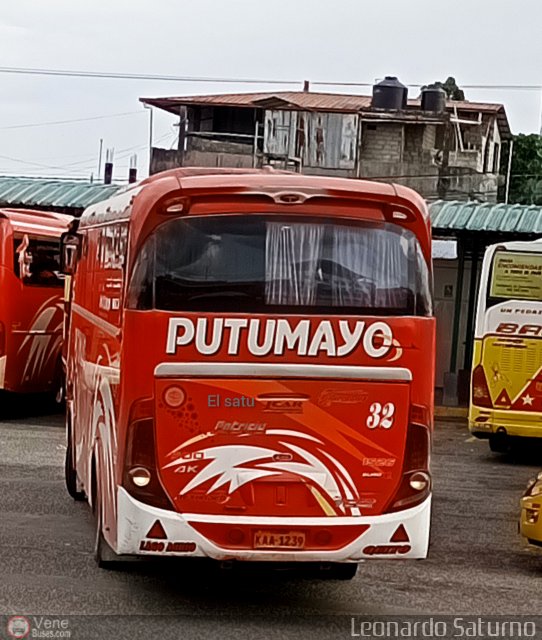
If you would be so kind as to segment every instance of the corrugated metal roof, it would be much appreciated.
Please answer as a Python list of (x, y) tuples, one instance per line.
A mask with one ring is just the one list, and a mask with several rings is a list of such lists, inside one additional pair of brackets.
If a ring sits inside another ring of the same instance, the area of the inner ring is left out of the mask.
[(482, 232), (528, 234), (542, 234), (542, 207), (532, 205), (504, 204), (452, 201), (444, 201), (440, 200), (429, 204), (429, 210), (432, 226), (435, 231), (457, 232), (461, 231)]
[(141, 102), (177, 113), (179, 106), (201, 105), (216, 106), (233, 106), (257, 108), (255, 107), (266, 108), (267, 104), (282, 103), (282, 108), (289, 106), (300, 109), (312, 109), (351, 112), (355, 113), (362, 108), (370, 107), (371, 100), (369, 96), (291, 91), (293, 92), (268, 92), (229, 94), (221, 94), (179, 97), (153, 98), (140, 98)]
[(120, 189), (121, 185), (107, 185), (95, 183), (49, 179), (41, 179), (17, 177), (0, 177), (0, 206), (69, 209), (81, 210), (94, 203), (107, 198)]
[[(288, 92), (267, 92), (224, 94), (154, 98), (139, 98), (142, 103), (157, 107), (178, 115), (180, 106), (228, 106), (232, 107), (311, 110), (350, 113), (355, 113), (371, 107), (371, 96), (361, 95), (297, 91)], [(453, 111), (493, 113), (497, 115), (504, 135), (510, 135), (510, 129), (504, 106), (499, 103), (487, 103), (464, 101), (447, 101), (447, 107), (449, 111)], [(408, 108), (419, 109), (421, 105), (420, 99), (408, 100)]]
[[(198, 105), (256, 107), (269, 101), (277, 100), (300, 108), (326, 110), (327, 109), (354, 112), (371, 106), (371, 96), (361, 95), (324, 93), (297, 91), (289, 92), (267, 92), (224, 94), (211, 94), (205, 95), (153, 98), (140, 98), (141, 102), (162, 108), (171, 109), (180, 106)], [(459, 110), (495, 112), (503, 108), (503, 104), (463, 101), (448, 101), (447, 106), (451, 108), (455, 107)], [(408, 105), (412, 107), (420, 107), (420, 99), (408, 100)]]

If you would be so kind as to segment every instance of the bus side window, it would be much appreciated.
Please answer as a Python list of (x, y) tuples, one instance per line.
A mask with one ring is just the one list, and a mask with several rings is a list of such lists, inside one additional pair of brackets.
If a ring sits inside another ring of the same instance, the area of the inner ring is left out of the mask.
[(126, 257), (128, 237), (128, 224), (121, 222), (102, 227), (98, 230), (97, 239), (97, 268), (95, 274), (94, 288), (96, 289), (98, 314), (113, 325), (120, 326), (122, 314), (124, 271), (124, 266)]
[(26, 233), (23, 237), (14, 239), (14, 269), (15, 273), (25, 285), (31, 285), (49, 287), (63, 287), (63, 277), (60, 271), (60, 240), (30, 238)]

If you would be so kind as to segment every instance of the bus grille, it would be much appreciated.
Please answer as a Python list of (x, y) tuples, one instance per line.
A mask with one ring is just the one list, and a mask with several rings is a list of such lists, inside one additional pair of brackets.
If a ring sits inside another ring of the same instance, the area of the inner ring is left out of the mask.
[(490, 347), (491, 356), (490, 359), (497, 364), (501, 373), (506, 374), (521, 374), (527, 378), (533, 378), (542, 366), (542, 341), (535, 340), (527, 342), (522, 340), (521, 343), (508, 343), (499, 341), (494, 343), (493, 348)]

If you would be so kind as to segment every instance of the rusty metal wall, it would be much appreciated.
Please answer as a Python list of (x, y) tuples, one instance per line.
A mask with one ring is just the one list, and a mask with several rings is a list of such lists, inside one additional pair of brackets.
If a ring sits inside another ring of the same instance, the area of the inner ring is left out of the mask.
[(357, 137), (358, 133), (358, 114), (322, 113), (268, 110), (265, 114), (264, 141), (264, 154), (276, 156), (287, 156), (291, 158), (300, 158), (304, 167), (314, 167), (351, 170), (355, 168), (358, 151)]

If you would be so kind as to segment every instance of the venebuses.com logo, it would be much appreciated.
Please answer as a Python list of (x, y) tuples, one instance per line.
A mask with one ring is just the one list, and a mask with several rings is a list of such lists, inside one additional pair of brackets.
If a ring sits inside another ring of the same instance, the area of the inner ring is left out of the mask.
[(22, 616), (13, 616), (8, 619), (7, 625), (7, 629), (8, 637), (18, 639), (22, 639), (27, 638), (30, 632), (30, 622), (26, 617)]
[(54, 618), (42, 616), (34, 616), (31, 618), (19, 615), (8, 617), (6, 629), (9, 638), (20, 640), (27, 638), (52, 639), (67, 639), (71, 638), (71, 631), (69, 628), (69, 620), (65, 618)]

